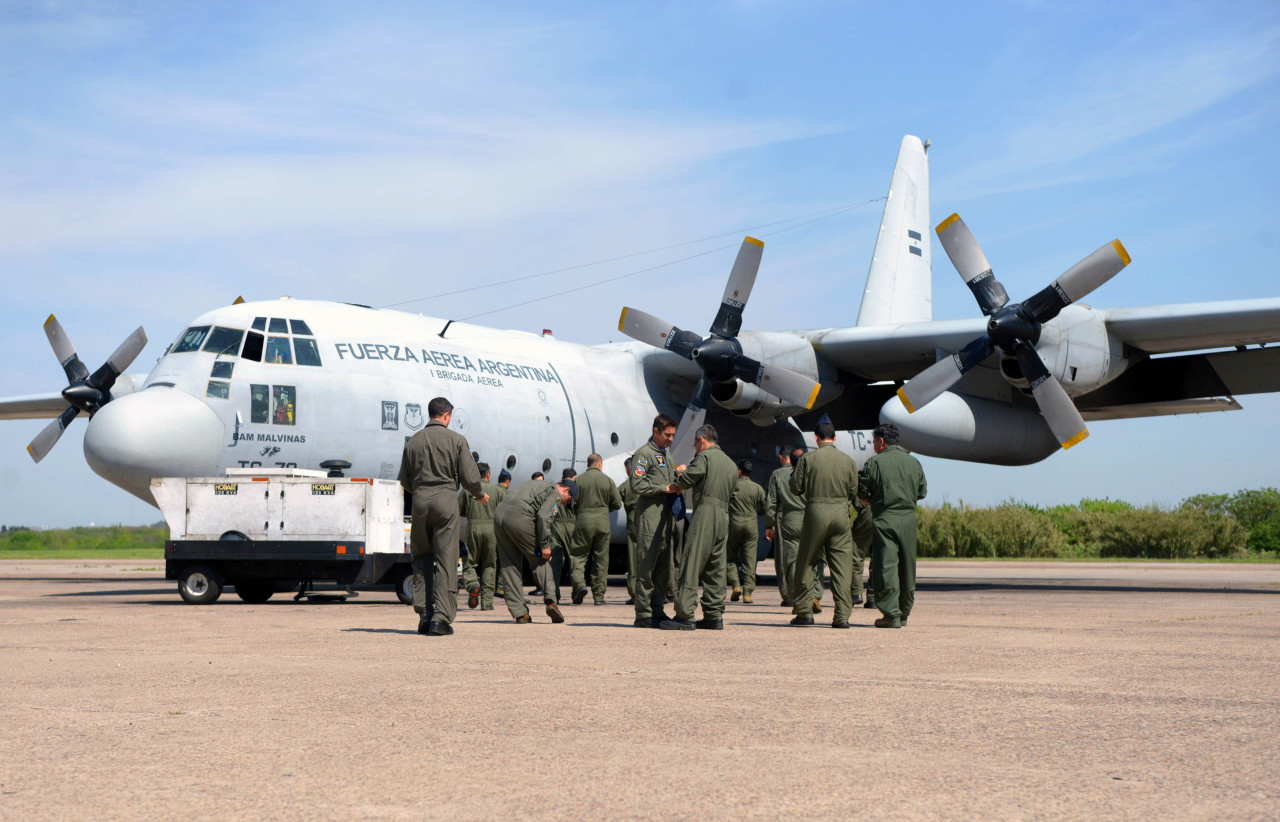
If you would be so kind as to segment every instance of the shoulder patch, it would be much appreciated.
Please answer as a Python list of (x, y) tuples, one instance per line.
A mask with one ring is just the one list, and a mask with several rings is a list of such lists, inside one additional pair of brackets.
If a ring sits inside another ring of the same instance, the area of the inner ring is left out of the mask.
[(656, 467), (666, 467), (665, 459), (664, 455), (660, 454), (655, 454), (654, 459)]

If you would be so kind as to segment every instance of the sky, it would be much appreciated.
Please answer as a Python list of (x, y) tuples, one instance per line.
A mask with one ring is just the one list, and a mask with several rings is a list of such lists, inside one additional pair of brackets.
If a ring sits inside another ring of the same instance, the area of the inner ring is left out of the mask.
[[(286, 295), (361, 303), (538, 332), (588, 344), (616, 341), (619, 308), (631, 304), (688, 328), (709, 323), (742, 234), (761, 236), (767, 248), (743, 327), (773, 331), (854, 324), (897, 148), (904, 133), (930, 139), (932, 222), (961, 212), (1012, 296), (1028, 296), (1099, 245), (1121, 237), (1134, 263), (1087, 299), (1098, 308), (1280, 296), (1280, 178), (1274, 147), (1280, 128), (1280, 4), (1264, 2), (985, 2), (393, 3), (0, 3), (0, 393), (0, 397), (59, 391), (66, 383), (41, 328), (53, 311), (91, 369), (140, 324), (152, 341), (129, 371), (143, 373), (191, 318), (221, 304)], [(1237, 413), (1094, 423), (1086, 443), (1032, 466), (1009, 469), (924, 458), (932, 503), (1068, 503), (1092, 496), (1171, 506), (1190, 495), (1280, 485), (1280, 397), (1247, 395)], [(83, 416), (39, 466), (24, 451), (45, 421), (0, 422), (0, 523), (44, 526), (158, 522), (160, 513), (93, 474), (82, 458)], [(975, 317), (978, 309), (934, 239), (934, 319)], [(607, 284), (536, 302), (537, 298), (607, 279)]]

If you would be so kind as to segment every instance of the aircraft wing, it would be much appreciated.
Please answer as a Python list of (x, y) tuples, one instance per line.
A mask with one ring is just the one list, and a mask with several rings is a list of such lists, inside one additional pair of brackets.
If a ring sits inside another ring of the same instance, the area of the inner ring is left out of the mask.
[(57, 417), (68, 407), (68, 403), (58, 391), (50, 393), (31, 395), (0, 399), (0, 420), (31, 419), (43, 419)]
[(1185, 304), (1100, 310), (1111, 334), (1133, 347), (1149, 354), (1156, 354), (1280, 342), (1280, 298)]
[(970, 319), (853, 327), (802, 332), (810, 341), (821, 357), (840, 369), (871, 382), (908, 379), (937, 361), (937, 351), (955, 352), (974, 339), (986, 334), (986, 317)]

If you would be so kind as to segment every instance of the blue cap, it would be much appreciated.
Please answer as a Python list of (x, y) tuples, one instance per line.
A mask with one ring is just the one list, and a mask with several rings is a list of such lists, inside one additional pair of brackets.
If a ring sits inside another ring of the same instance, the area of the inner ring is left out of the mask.
[(501, 469), (498, 477), (498, 481), (501, 482), (505, 480), (511, 480), (512, 476), (506, 469)]

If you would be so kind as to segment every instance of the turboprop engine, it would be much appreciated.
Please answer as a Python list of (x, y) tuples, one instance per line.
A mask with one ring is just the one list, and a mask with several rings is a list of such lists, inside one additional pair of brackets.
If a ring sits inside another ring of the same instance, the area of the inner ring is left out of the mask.
[(1037, 411), (981, 398), (948, 392), (940, 394), (926, 406), (910, 413), (900, 402), (894, 401), (885, 404), (880, 412), (880, 421), (897, 425), (901, 432), (903, 445), (911, 450), (928, 456), (1000, 465), (1026, 465), (1040, 461), (1061, 448), (1060, 444)]
[[(803, 336), (793, 333), (744, 331), (736, 337), (744, 355), (760, 362), (769, 362), (788, 369), (821, 383), (818, 360), (811, 344)], [(753, 384), (736, 379), (714, 384), (710, 395), (715, 402), (735, 415), (766, 426), (781, 418), (805, 411), (805, 407), (778, 398)]]

